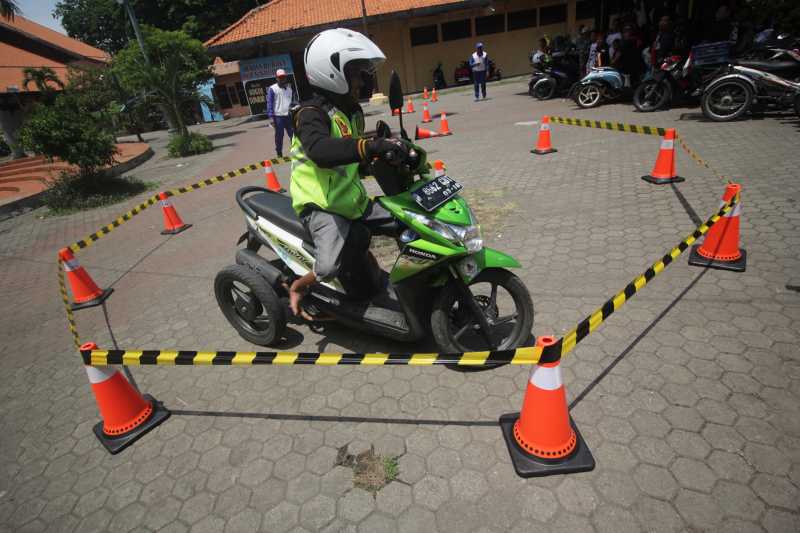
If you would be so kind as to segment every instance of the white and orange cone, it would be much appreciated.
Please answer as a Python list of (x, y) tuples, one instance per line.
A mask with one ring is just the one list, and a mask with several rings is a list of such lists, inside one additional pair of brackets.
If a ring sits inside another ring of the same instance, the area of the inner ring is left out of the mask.
[(438, 94), (436, 88), (434, 87), (431, 94), (431, 102), (438, 102)]
[[(689, 265), (707, 267), (738, 272), (744, 272), (746, 268), (746, 250), (739, 247), (740, 232), (741, 200), (738, 198), (736, 205), (713, 225), (706, 235), (702, 245), (693, 246), (689, 259)], [(720, 207), (741, 194), (741, 185), (732, 183), (727, 185), (725, 192), (722, 198)]]
[(284, 193), (285, 189), (282, 188), (278, 179), (271, 164), (270, 160), (264, 160), (263, 164), (265, 169), (265, 173), (266, 187), (270, 191), (278, 193)]
[(434, 171), (434, 177), (438, 177), (446, 175), (445, 174), (445, 168), (444, 164), (442, 160), (435, 160), (434, 163), (433, 167)]
[(59, 257), (63, 265), (73, 298), (71, 309), (76, 310), (88, 308), (100, 305), (108, 298), (113, 291), (113, 288), (105, 289), (100, 289), (85, 269), (79, 263), (72, 252), (69, 248), (64, 248), (59, 251)]
[(430, 138), (442, 136), (441, 134), (435, 131), (424, 128), (417, 126), (415, 130), (415, 140), (425, 139)]
[(535, 148), (530, 152), (538, 155), (542, 155), (556, 152), (557, 150), (552, 146), (550, 129), (549, 116), (544, 116), (542, 119), (539, 131), (536, 148)]
[[(500, 423), (515, 470), (522, 477), (539, 476), (593, 470), (595, 463), (585, 443), (570, 418), (566, 401), (566, 393), (560, 367), (560, 361), (557, 357), (553, 362), (541, 362), (533, 367), (526, 389), (521, 413), (501, 416)], [(538, 337), (536, 346), (544, 350), (557, 342), (554, 337)]]
[[(111, 454), (115, 454), (158, 425), (170, 416), (170, 412), (152, 397), (148, 395), (141, 395), (119, 371), (105, 366), (84, 366), (102, 419), (93, 429), (96, 436)], [(89, 342), (80, 347), (81, 352), (97, 350), (97, 344)]]
[(411, 96), (409, 96), (408, 99), (405, 113), (407, 114), (414, 113), (415, 111), (414, 105)]
[(452, 135), (452, 131), (450, 130), (448, 121), (445, 112), (442, 112), (441, 114), (439, 134), (445, 136)]
[(675, 129), (670, 128), (666, 130), (660, 146), (660, 150), (653, 168), (649, 175), (642, 176), (642, 179), (653, 184), (666, 184), (684, 182), (685, 178), (677, 176), (675, 165), (675, 142), (676, 134)]
[(423, 105), (422, 123), (428, 123), (432, 122), (431, 113), (430, 115), (429, 107), (427, 102), (424, 102)]
[(158, 196), (159, 198), (159, 203), (162, 208), (164, 223), (164, 230), (160, 233), (163, 235), (179, 233), (191, 227), (191, 224), (184, 223), (169, 199), (166, 193), (160, 192)]

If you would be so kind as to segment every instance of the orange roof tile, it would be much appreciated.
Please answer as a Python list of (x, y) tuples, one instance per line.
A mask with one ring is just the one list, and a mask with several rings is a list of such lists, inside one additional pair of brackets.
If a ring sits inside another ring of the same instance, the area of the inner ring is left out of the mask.
[[(360, 19), (362, 15), (360, 0), (275, 0), (249, 11), (244, 17), (204, 43), (206, 47), (220, 46), (261, 36), (349, 20)], [(466, 0), (364, 0), (368, 17), (454, 4), (473, 4), (477, 2)]]
[[(67, 57), (75, 57), (75, 61), (88, 60), (98, 62), (106, 62), (110, 60), (109, 55), (103, 51), (33, 22), (17, 14), (13, 20), (0, 18), (0, 27), (7, 29), (24, 37), (53, 48), (62, 53), (53, 55), (63, 58), (66, 51)], [(61, 61), (36, 52), (39, 48), (26, 49), (6, 42), (0, 42), (0, 93), (7, 92), (11, 90), (25, 91), (23, 84), (23, 69), (27, 67), (50, 67), (63, 82), (67, 82), (67, 62)]]

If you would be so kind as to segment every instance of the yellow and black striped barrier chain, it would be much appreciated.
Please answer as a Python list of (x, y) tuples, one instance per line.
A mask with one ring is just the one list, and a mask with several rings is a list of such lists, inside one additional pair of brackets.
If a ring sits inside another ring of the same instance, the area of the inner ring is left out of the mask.
[(698, 165), (702, 166), (712, 172), (717, 177), (727, 183), (733, 183), (731, 179), (718, 172), (717, 170), (701, 157), (697, 152), (690, 148), (682, 136), (676, 134), (676, 138), (679, 144), (682, 148)]
[[(159, 201), (158, 195), (153, 195), (132, 209), (120, 216), (112, 222), (84, 238), (67, 246), (75, 253), (92, 245), (92, 244)], [(234, 170), (181, 187), (164, 191), (167, 197), (181, 195), (213, 185), (261, 168), (265, 166), (265, 162), (257, 162)], [(269, 159), (270, 165), (278, 165), (292, 161), (287, 157)]]
[(662, 128), (651, 126), (633, 125), (616, 122), (553, 116), (549, 116), (550, 121), (558, 124), (591, 128), (647, 135), (662, 136), (666, 133), (666, 128)]
[(474, 366), (508, 364), (525, 365), (558, 361), (572, 351), (579, 342), (593, 332), (610, 316), (627, 302), (651, 280), (665, 269), (739, 202), (738, 195), (723, 206), (705, 222), (698, 227), (675, 247), (633, 280), (621, 291), (582, 321), (554, 344), (546, 347), (525, 347), (509, 350), (455, 353), (450, 354), (428, 353), (324, 353), (302, 352), (259, 352), (160, 350), (81, 350), (84, 364), (96, 366), (115, 365), (188, 365), (192, 366), (217, 365), (399, 365), (425, 366), (446, 364), (464, 366)]
[(68, 327), (72, 336), (76, 348), (80, 349), (81, 343), (72, 309), (70, 304), (65, 281), (64, 266), (62, 259), (59, 257), (57, 262), (58, 264), (58, 276), (59, 286), (65, 310), (66, 317), (68, 322)]

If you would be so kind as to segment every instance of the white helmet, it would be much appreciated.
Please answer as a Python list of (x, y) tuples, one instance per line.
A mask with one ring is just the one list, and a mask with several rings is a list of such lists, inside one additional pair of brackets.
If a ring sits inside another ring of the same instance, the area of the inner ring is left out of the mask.
[(377, 45), (361, 33), (348, 29), (338, 28), (323, 31), (312, 38), (305, 50), (304, 59), (306, 74), (310, 84), (314, 87), (342, 95), (348, 93), (349, 87), (344, 71), (347, 64), (354, 61), (362, 62), (364, 70), (372, 71), (387, 58)]

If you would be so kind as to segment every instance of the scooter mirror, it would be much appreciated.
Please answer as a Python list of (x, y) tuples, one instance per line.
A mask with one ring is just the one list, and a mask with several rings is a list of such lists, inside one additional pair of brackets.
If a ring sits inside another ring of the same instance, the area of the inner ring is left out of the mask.
[(376, 124), (376, 136), (382, 138), (389, 138), (392, 136), (390, 128), (386, 122), (379, 120)]
[(390, 109), (401, 109), (403, 105), (403, 93), (400, 79), (396, 71), (392, 71), (390, 81), (389, 99), (390, 105)]

